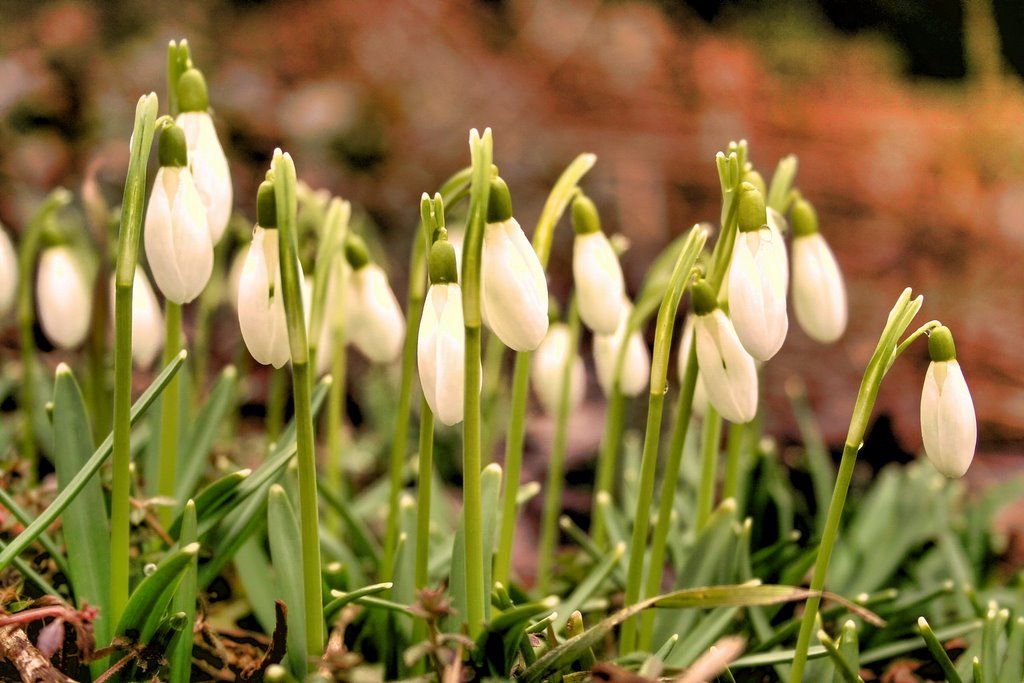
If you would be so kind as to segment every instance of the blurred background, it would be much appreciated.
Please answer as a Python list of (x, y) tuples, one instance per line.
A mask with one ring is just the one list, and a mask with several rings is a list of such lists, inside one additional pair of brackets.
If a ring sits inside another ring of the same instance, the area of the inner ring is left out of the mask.
[[(829, 347), (818, 346), (793, 325), (785, 348), (767, 367), (768, 430), (785, 441), (797, 435), (783, 390), (783, 379), (802, 377), (829, 444), (840, 447), (863, 369), (890, 307), (905, 285), (926, 296), (919, 323), (937, 317), (953, 329), (980, 420), (980, 454), (971, 476), (979, 481), (1021, 464), (1024, 441), (1024, 267), (1024, 40), (1024, 8), (1019, 0), (620, 1), (574, 0), (378, 0), (109, 2), (0, 2), (0, 221), (18, 233), (45, 192), (60, 184), (77, 189), (92, 166), (110, 203), (120, 202), (135, 101), (151, 89), (164, 98), (166, 42), (186, 37), (210, 87), (210, 102), (232, 167), (237, 211), (251, 221), (256, 188), (277, 145), (291, 151), (303, 180), (353, 201), (377, 227), (387, 248), (396, 291), (404, 291), (404, 264), (418, 213), (418, 198), (468, 163), (467, 132), (472, 126), (494, 129), (496, 161), (513, 192), (517, 216), (529, 234), (553, 180), (579, 152), (595, 152), (599, 162), (582, 184), (599, 206), (607, 230), (624, 234), (633, 245), (624, 258), (627, 278), (634, 292), (653, 256), (676, 234), (720, 213), (714, 154), (734, 139), (747, 138), (753, 162), (769, 178), (779, 157), (795, 152), (801, 163), (796, 185), (819, 209), (822, 231), (831, 242), (848, 281), (852, 319), (845, 339)], [(926, 344), (918, 344), (895, 367), (879, 398), (866, 458), (911, 458), (920, 448), (918, 405), (927, 358)], [(572, 231), (559, 229), (552, 257), (552, 290), (565, 300)], [(574, 429), (573, 450), (580, 459), (592, 455), (601, 429)], [(219, 360), (228, 363), (241, 341), (226, 309)], [(600, 421), (605, 408), (592, 378), (587, 408), (574, 419)], [(543, 453), (550, 439), (539, 417), (531, 425), (531, 445)], [(3, 346), (17, 348), (10, 329)]]

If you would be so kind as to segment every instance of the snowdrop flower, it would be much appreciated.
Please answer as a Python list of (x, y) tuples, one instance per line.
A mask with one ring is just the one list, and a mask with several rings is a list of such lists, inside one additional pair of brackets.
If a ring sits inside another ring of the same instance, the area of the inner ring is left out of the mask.
[(451, 426), (463, 421), (465, 365), (464, 324), (461, 289), (458, 283), (455, 248), (442, 235), (431, 248), (428, 260), (430, 283), (420, 323), (417, 348), (417, 359), (420, 380), (425, 398), (432, 411), (443, 424)]
[(512, 216), (511, 198), (506, 184), (499, 178), (492, 181), (487, 220), (482, 246), (481, 281), (481, 311), (484, 321), (505, 345), (516, 351), (532, 351), (538, 348), (548, 329), (548, 294), (544, 271), (535, 252), (518, 223)]
[(582, 359), (571, 346), (570, 331), (566, 323), (553, 323), (533, 356), (531, 363), (531, 384), (545, 413), (555, 415), (558, 410), (561, 394), (563, 372), (570, 353), (573, 354), (568, 400), (570, 413), (577, 409), (584, 397), (585, 389), (585, 369)]
[(252, 239), (239, 280), (237, 304), (240, 327), (243, 339), (250, 353), (257, 362), (279, 368), (285, 365), (290, 359), (290, 350), (280, 269), (279, 246), (273, 183), (265, 180), (259, 187), (257, 199), (257, 223), (254, 227)]
[(396, 298), (381, 267), (371, 262), (364, 243), (357, 236), (349, 235), (345, 247), (346, 257), (352, 268), (347, 298), (348, 310), (348, 338), (370, 360), (377, 363), (385, 363), (395, 360), (401, 352), (405, 334), (405, 321)]
[[(685, 321), (679, 346), (677, 361), (677, 370), (680, 383), (684, 381), (685, 371), (693, 341), (696, 315), (688, 315)], [(707, 412), (708, 398), (701, 371), (698, 366), (697, 375), (692, 404), (693, 412), (703, 418)]]
[(205, 210), (212, 243), (216, 244), (220, 239), (226, 227), (231, 213), (233, 194), (231, 177), (226, 157), (221, 146), (208, 109), (208, 97), (205, 79), (199, 70), (191, 67), (181, 75), (177, 84), (177, 91), (181, 113), (177, 117), (177, 125), (184, 130), (188, 152), (188, 159), (198, 192)]
[(973, 402), (964, 377), (956, 358), (955, 347), (951, 333), (945, 326), (939, 326), (930, 332), (928, 344), (931, 361), (926, 374), (921, 399), (921, 424), (923, 441), (926, 454), (936, 468), (947, 477), (958, 478), (965, 474), (973, 459), (977, 440), (977, 425)]
[(602, 231), (596, 207), (588, 197), (580, 194), (574, 201), (572, 209), (572, 222), (575, 232), (573, 256), (573, 272), (580, 317), (583, 323), (596, 334), (611, 335), (618, 329), (624, 313), (625, 292), (623, 274), (619, 260), (607, 237)]
[(740, 188), (739, 229), (733, 251), (728, 278), (728, 294), (729, 306), (736, 333), (748, 353), (759, 360), (767, 361), (781, 348), (788, 330), (786, 303), (787, 265), (780, 257), (785, 251), (771, 244), (779, 239), (767, 224), (767, 215), (762, 196), (752, 185), (746, 183)]
[(793, 301), (797, 322), (810, 337), (821, 343), (835, 342), (845, 331), (848, 316), (846, 291), (843, 278), (835, 258), (823, 236), (819, 233), (817, 216), (812, 204), (800, 198), (794, 205), (792, 215), (793, 219), (794, 237), (792, 245), (793, 255)]
[(206, 285), (212, 273), (213, 261), (213, 245), (208, 227), (206, 214), (187, 165), (184, 131), (179, 126), (171, 125), (163, 128), (159, 143), (160, 168), (157, 172), (145, 219), (144, 234), (144, 247), (156, 284), (167, 299), (174, 303), (185, 304), (195, 299)]
[[(162, 312), (153, 290), (142, 268), (137, 266), (134, 275), (132, 302), (132, 356), (134, 364), (140, 369), (144, 370), (150, 367), (163, 347), (165, 330)], [(110, 282), (110, 311), (115, 309), (115, 296), (116, 276), (112, 274)]]
[(696, 316), (694, 328), (697, 358), (710, 404), (726, 419), (734, 423), (747, 423), (755, 417), (758, 403), (758, 378), (754, 360), (741, 343), (731, 321), (719, 307), (710, 286), (703, 280), (694, 285), (692, 292), (693, 309)]
[(73, 348), (82, 343), (88, 333), (92, 306), (92, 289), (82, 265), (72, 249), (66, 246), (57, 246), (45, 249), (42, 254), (37, 273), (37, 289), (36, 298), (40, 324), (45, 335), (55, 346), (65, 349)]
[[(614, 333), (609, 335), (595, 334), (593, 341), (593, 353), (598, 382), (605, 396), (610, 395), (614, 382), (614, 375), (617, 358), (624, 340), (632, 305), (628, 300), (624, 300), (623, 311), (619, 324)], [(619, 383), (621, 393), (625, 396), (638, 396), (648, 384), (651, 361), (649, 351), (639, 330), (634, 330), (626, 342), (627, 346)]]
[(18, 261), (10, 238), (5, 230), (0, 225), (0, 319), (12, 309), (17, 289), (18, 277)]

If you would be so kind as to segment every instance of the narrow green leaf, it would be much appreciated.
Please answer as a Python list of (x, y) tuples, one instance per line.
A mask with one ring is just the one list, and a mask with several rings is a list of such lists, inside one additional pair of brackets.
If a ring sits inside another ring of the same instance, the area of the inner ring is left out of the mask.
[[(221, 507), (229, 502), (239, 487), (253, 472), (249, 469), (243, 469), (228, 474), (210, 483), (192, 500), (197, 513), (197, 523), (210, 519)], [(178, 537), (184, 513), (184, 507), (167, 531), (173, 537)]]
[[(169, 656), (169, 679), (171, 683), (186, 683), (190, 680), (197, 591), (197, 556), (192, 556), (172, 597), (171, 612), (185, 614), (184, 627), (172, 637)], [(178, 547), (184, 547), (196, 543), (197, 537), (196, 503), (190, 499), (186, 504), (183, 512), (178, 539)]]
[(556, 633), (563, 630), (573, 612), (580, 609), (583, 605), (600, 587), (624, 557), (626, 548), (625, 543), (619, 543), (604, 557), (578, 585), (575, 590), (558, 605), (557, 609), (558, 617), (552, 622)]
[(354, 550), (359, 556), (371, 558), (375, 567), (379, 564), (381, 550), (380, 546), (362, 519), (355, 514), (347, 500), (343, 496), (339, 495), (322, 479), (318, 481), (318, 489), (322, 498), (338, 513), (350, 535), (348, 540)]
[(818, 631), (818, 637), (825, 649), (827, 654), (834, 664), (837, 673), (845, 683), (863, 683), (863, 681), (851, 664), (843, 655), (836, 643), (825, 631)]
[(168, 555), (151, 574), (145, 577), (132, 593), (114, 633), (122, 635), (135, 636), (140, 643), (147, 643), (162, 620), (179, 581), (196, 557), (200, 547), (198, 543), (192, 543)]
[(298, 519), (283, 487), (275, 483), (270, 488), (268, 495), (267, 519), (271, 557), (277, 577), (277, 583), (281, 598), (288, 607), (287, 659), (292, 673), (297, 676), (305, 676), (308, 670), (305, 619), (303, 612), (304, 598), (304, 589), (302, 569), (301, 537)]
[(235, 407), (235, 390), (238, 374), (234, 366), (228, 365), (221, 373), (213, 387), (205, 404), (200, 411), (183, 450), (179, 451), (178, 478), (175, 490), (175, 496), (179, 501), (183, 501), (194, 494), (195, 489), (209, 463), (209, 455), (214, 441), (226, 418), (228, 412)]
[[(927, 621), (924, 617), (920, 617), (918, 621), (918, 629), (934, 661), (939, 665), (942, 670), (944, 675), (949, 683), (964, 683), (944, 647), (931, 628)], [(1013, 683), (1018, 683), (1018, 681), (1013, 681)]]
[(325, 616), (329, 622), (344, 606), (357, 601), (365, 597), (378, 595), (391, 589), (393, 585), (391, 582), (383, 582), (364, 587), (359, 589), (348, 592), (335, 590), (330, 591), (333, 598), (324, 608)]
[[(112, 436), (108, 435), (104, 441), (93, 453), (85, 464), (45, 510), (4, 549), (0, 553), (0, 569), (5, 567), (37, 538), (45, 529), (49, 527), (79, 493), (93, 475), (95, 475), (112, 452)], [(182, 351), (173, 362), (166, 366), (132, 407), (130, 415), (130, 424), (135, 425), (139, 418), (143, 415), (181, 366), (186, 356), (186, 352)]]
[[(10, 493), (0, 487), (0, 505), (7, 509), (18, 522), (27, 528), (35, 521), (31, 514), (19, 505)], [(37, 539), (42, 547), (54, 560), (62, 571), (70, 575), (71, 568), (68, 560), (52, 538), (47, 532), (43, 531)]]
[(859, 641), (856, 624), (851, 620), (847, 620), (844, 624), (839, 638), (837, 642), (840, 654), (854, 672), (859, 672)]
[[(105, 646), (110, 640), (110, 583), (108, 577), (110, 562), (110, 531), (107, 508), (101, 483), (97, 476), (86, 481), (79, 494), (68, 506), (62, 517), (65, 544), (71, 569), (69, 574), (78, 606), (88, 603), (100, 609), (93, 626), (96, 642)], [(76, 474), (86, 465), (92, 452), (93, 437), (83, 395), (69, 367), (62, 363), (57, 368), (54, 387), (54, 460), (60, 491), (66, 490)]]
[(254, 536), (250, 536), (239, 546), (234, 556), (235, 571), (245, 592), (248, 603), (256, 619), (266, 633), (272, 633), (275, 626), (274, 583), (272, 569), (261, 540)]
[(1006, 655), (999, 676), (999, 683), (1017, 683), (1024, 680), (1024, 646), (1024, 617), (1017, 617), (1011, 627), (1007, 642)]

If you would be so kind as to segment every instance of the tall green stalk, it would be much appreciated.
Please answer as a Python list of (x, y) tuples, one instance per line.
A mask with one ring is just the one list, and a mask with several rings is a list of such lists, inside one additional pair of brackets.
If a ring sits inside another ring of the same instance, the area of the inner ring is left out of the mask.
[(702, 443), (702, 451), (701, 474), (697, 502), (695, 527), (698, 532), (706, 526), (713, 509), (718, 457), (720, 453), (721, 430), (723, 421), (721, 416), (712, 405), (708, 404), (701, 435)]
[(733, 498), (738, 499), (740, 491), (741, 472), (743, 465), (743, 457), (745, 453), (748, 428), (745, 424), (730, 423), (727, 439), (726, 462), (723, 483), (723, 490), (722, 495), (723, 499)]
[(315, 449), (311, 400), (311, 377), (297, 248), (297, 227), (296, 172), (290, 155), (276, 150), (272, 164), (278, 228), (281, 277), (291, 357), (295, 415), (302, 552), (302, 572), (304, 587), (304, 611), (307, 641), (307, 653), (311, 659), (322, 656), (324, 643), (324, 624), (321, 577)]
[[(398, 516), (403, 472), (406, 457), (412, 393), (416, 361), (418, 333), (427, 287), (426, 256), (425, 241), (422, 237), (423, 225), (422, 219), (413, 241), (410, 259), (406, 317), (406, 335), (403, 348), (400, 386), (389, 463), (389, 487), (388, 510), (383, 559), (378, 576), (381, 581), (388, 581), (392, 579), (399, 524)], [(444, 205), (450, 208), (465, 192), (472, 170), (467, 167), (450, 177), (439, 189)]]
[[(161, 399), (158, 492), (161, 497), (173, 498), (175, 494), (178, 453), (179, 415), (179, 379), (177, 375), (167, 386)], [(182, 345), (182, 306), (167, 299), (165, 303), (165, 338), (163, 354), (163, 365), (167, 365), (180, 352)], [(172, 521), (176, 506), (166, 505), (160, 509), (160, 521), (166, 527)]]
[[(497, 551), (494, 564), (494, 581), (508, 586), (509, 582), (517, 509), (517, 501), (522, 465), (531, 352), (517, 352), (513, 371), (511, 404), (509, 426), (506, 438), (501, 524)], [(577, 184), (596, 162), (596, 155), (585, 153), (577, 156), (563, 172), (549, 194), (535, 228), (532, 243), (542, 267), (546, 268), (549, 259), (554, 229), (578, 190)]]
[(474, 129), (470, 136), (472, 176), (462, 268), (463, 311), (465, 330), (464, 419), (463, 428), (463, 511), (464, 519), (468, 626), (470, 635), (475, 638), (481, 632), (485, 615), (484, 557), (483, 542), (481, 490), (481, 413), (480, 409), (481, 351), (481, 272), (482, 246), (489, 199), (493, 146), (490, 128), (485, 130), (482, 137)]
[(130, 423), (132, 380), (132, 307), (133, 285), (142, 228), (146, 182), (146, 169), (154, 135), (158, 103), (155, 93), (142, 96), (137, 104), (128, 169), (123, 198), (115, 277), (115, 329), (113, 439), (113, 462), (111, 504), (111, 612), (109, 623), (117, 623), (128, 601), (129, 590), (130, 522), (129, 516), (130, 464)]
[[(417, 505), (415, 563), (414, 581), (416, 590), (421, 591), (428, 587), (429, 577), (430, 528), (432, 495), (433, 463), (434, 416), (425, 398), (421, 399), (418, 465)], [(416, 619), (413, 626), (413, 643), (422, 642), (427, 636), (427, 626), (424, 620)]]
[[(612, 388), (607, 399), (607, 405), (603, 432), (598, 454), (594, 493), (592, 503), (590, 533), (595, 543), (600, 547), (604, 547), (607, 542), (603, 515), (599, 514), (597, 507), (598, 496), (601, 492), (611, 495), (614, 485), (618, 450), (625, 427), (626, 399), (621, 390), (618, 373), (617, 371)], [(628, 345), (622, 344), (623, 349)]]
[(823, 589), (832, 552), (837, 539), (844, 505), (853, 474), (857, 456), (867, 430), (870, 417), (881, 383), (890, 366), (916, 334), (902, 344), (896, 345), (922, 305), (922, 297), (911, 300), (911, 291), (908, 287), (901, 295), (890, 313), (874, 353), (866, 368), (858, 393), (847, 435), (836, 481), (816, 559), (810, 587), (812, 594), (807, 601), (801, 622), (790, 679), (790, 683), (801, 683), (820, 602), (820, 593)]
[(577, 358), (577, 351), (580, 333), (580, 319), (574, 296), (570, 301), (568, 315), (569, 340), (567, 346), (567, 354), (560, 378), (559, 401), (555, 418), (555, 428), (548, 468), (543, 511), (537, 570), (537, 586), (542, 595), (546, 595), (548, 591), (555, 550), (559, 534), (558, 519), (561, 509), (564, 479), (573, 368)]
[[(667, 374), (672, 342), (673, 327), (682, 295), (707, 238), (707, 231), (696, 225), (691, 231), (676, 261), (668, 287), (665, 292), (659, 309), (655, 333), (647, 421), (641, 463), (640, 483), (631, 539), (626, 588), (625, 603), (627, 607), (636, 604), (640, 598), (644, 556), (646, 548), (657, 463), (664, 398), (667, 391)], [(637, 619), (631, 618), (623, 623), (619, 652), (626, 654), (635, 650), (637, 638)]]

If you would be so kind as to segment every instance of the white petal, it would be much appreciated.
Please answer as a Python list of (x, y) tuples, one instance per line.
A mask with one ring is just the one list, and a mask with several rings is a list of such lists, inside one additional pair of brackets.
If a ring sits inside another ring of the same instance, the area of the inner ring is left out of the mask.
[(144, 370), (151, 366), (163, 346), (165, 332), (163, 316), (158, 302), (147, 277), (141, 268), (137, 266), (134, 277), (132, 304), (132, 354), (135, 365)]
[[(697, 317), (695, 314), (689, 314), (685, 321), (679, 346), (677, 361), (677, 371), (680, 384), (684, 381), (685, 370), (694, 336), (694, 328)], [(697, 377), (694, 390), (692, 409), (695, 414), (702, 418), (707, 414), (708, 399), (701, 371), (698, 364)]]
[(206, 216), (188, 170), (162, 166), (158, 171), (146, 216), (144, 234), (144, 244), (148, 261), (157, 285), (166, 297), (173, 302), (183, 304), (192, 301), (204, 288), (212, 272), (213, 250), (206, 221)]
[(615, 332), (623, 315), (624, 308), (622, 303), (625, 299), (623, 273), (618, 259), (606, 235), (600, 231), (575, 236), (573, 258), (573, 272), (580, 317), (583, 323), (597, 334), (609, 335)]
[(798, 323), (810, 337), (822, 343), (832, 343), (844, 333), (847, 322), (847, 301), (844, 281), (833, 253), (820, 232), (793, 239), (793, 304)]
[(784, 342), (788, 329), (788, 319), (786, 309), (786, 293), (783, 287), (785, 280), (780, 271), (781, 265), (771, 244), (774, 240), (770, 228), (757, 231), (739, 234), (736, 239), (728, 279), (728, 295), (730, 312), (737, 334), (747, 351), (758, 360), (766, 361), (776, 354)]
[(220, 240), (230, 217), (233, 198), (232, 184), (227, 160), (219, 141), (210, 115), (206, 112), (185, 112), (178, 116), (177, 122), (184, 130), (188, 149), (189, 163), (195, 177), (195, 182), (206, 213), (212, 242), (216, 244)]
[[(563, 322), (551, 325), (544, 339), (534, 354), (531, 363), (531, 383), (542, 407), (547, 414), (556, 415), (560, 400), (563, 373), (570, 350), (569, 328)], [(581, 358), (575, 353), (571, 370), (569, 392), (569, 409), (570, 413), (576, 409), (582, 401), (585, 391), (585, 368)]]
[(956, 478), (964, 476), (973, 459), (977, 438), (977, 424), (972, 398), (957, 360), (943, 362), (931, 362), (927, 371), (921, 397), (921, 419), (922, 435), (926, 454), (938, 470), (947, 477)]
[(463, 315), (461, 289), (456, 283), (443, 286), (448, 290), (446, 300), (443, 306), (436, 334), (435, 361), (437, 370), (436, 385), (436, 406), (435, 413), (442, 423), (451, 426), (462, 421), (464, 412), (465, 361), (465, 331)]
[(349, 337), (357, 348), (373, 362), (382, 363), (393, 361), (400, 354), (404, 340), (405, 330), (404, 318), (396, 298), (389, 285), (385, 273), (378, 265), (370, 263), (351, 275), (351, 291), (348, 303), (351, 314), (349, 328)]
[(695, 324), (695, 338), (698, 361), (709, 401), (724, 418), (735, 423), (749, 422), (756, 414), (758, 395), (757, 371), (753, 359), (741, 344), (729, 319), (719, 308), (710, 314), (697, 317)]
[(783, 291), (788, 291), (789, 283), (789, 273), (790, 269), (788, 255), (785, 244), (784, 233), (788, 232), (788, 223), (785, 217), (776, 210), (769, 207), (767, 211), (767, 224), (770, 230), (770, 239), (767, 244), (771, 249), (772, 256), (777, 262), (773, 272), (780, 280), (777, 286)]
[(18, 261), (10, 237), (4, 229), (0, 226), (0, 318), (6, 316), (13, 307), (17, 290), (18, 278)]
[[(593, 352), (598, 383), (607, 397), (611, 392), (616, 361), (626, 329), (632, 305), (625, 299), (623, 306), (624, 310), (619, 324), (614, 334), (608, 335), (595, 334), (593, 341)], [(624, 396), (635, 396), (641, 393), (648, 383), (650, 370), (650, 355), (642, 335), (639, 331), (634, 331), (628, 339), (620, 381), (620, 390)]]
[(276, 229), (265, 229), (257, 225), (253, 232), (253, 237), (239, 281), (238, 305), (239, 321), (243, 339), (253, 358), (262, 364), (282, 367), (290, 358), (282, 288), (280, 278), (278, 233)]
[(537, 348), (545, 336), (548, 326), (548, 305), (547, 286), (544, 273), (536, 254), (514, 218), (504, 222), (486, 225), (482, 253), (482, 307), (486, 307), (486, 317), (489, 326), (505, 345), (517, 351), (531, 351)]
[(92, 289), (78, 260), (69, 247), (61, 246), (46, 249), (42, 254), (37, 273), (37, 290), (36, 301), (40, 325), (49, 340), (59, 348), (70, 349), (82, 343), (88, 332), (91, 317)]

